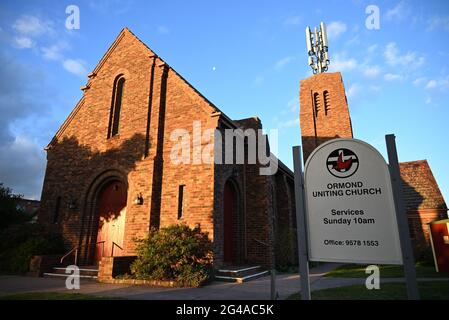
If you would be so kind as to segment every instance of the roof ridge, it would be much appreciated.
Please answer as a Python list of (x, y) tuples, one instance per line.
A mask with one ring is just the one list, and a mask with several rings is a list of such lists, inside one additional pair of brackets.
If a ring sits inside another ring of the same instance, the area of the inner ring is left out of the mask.
[(422, 159), (418, 160), (414, 160), (408, 161), (398, 162), (401, 164), (408, 164), (420, 162), (420, 163), (424, 163), (424, 162), (428, 163), (427, 159)]
[(200, 92), (188, 81), (178, 72), (169, 64), (163, 59), (153, 50), (127, 27), (124, 27), (126, 28), (122, 29), (127, 31), (146, 47), (149, 50), (159, 59), (168, 66), (169, 69), (173, 71), (176, 75), (180, 77), (182, 81), (183, 81), (192, 89), (208, 104), (213, 108), (216, 110), (213, 112), (221, 112), (223, 113), (220, 109)]
[(44, 149), (47, 150), (62, 134), (69, 124), (73, 119), (84, 104), (85, 99), (84, 98), (84, 94), (79, 100), (73, 109), (59, 128), (58, 130), (52, 139)]

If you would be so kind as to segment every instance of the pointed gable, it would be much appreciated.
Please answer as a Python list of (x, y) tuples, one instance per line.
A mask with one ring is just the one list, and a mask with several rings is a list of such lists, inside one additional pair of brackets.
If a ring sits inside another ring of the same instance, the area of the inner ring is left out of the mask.
[(403, 195), (407, 210), (438, 209), (447, 210), (447, 207), (438, 185), (426, 160), (417, 160), (419, 161), (404, 162), (400, 164), (400, 171), (403, 182)]
[[(52, 140), (46, 148), (47, 149), (55, 142), (57, 141), (69, 130), (71, 122), (77, 118), (81, 118), (81, 109), (90, 108), (97, 108), (98, 112), (95, 116), (97, 117), (101, 114), (109, 111), (111, 93), (106, 91), (99, 93), (95, 86), (102, 80), (108, 81), (112, 87), (111, 74), (119, 74), (122, 70), (126, 70), (126, 65), (121, 63), (138, 58), (142, 62), (139, 66), (139, 71), (149, 75), (150, 71), (150, 66), (154, 61), (158, 67), (167, 66), (170, 74), (180, 80), (176, 82), (187, 96), (204, 112), (211, 114), (216, 113), (222, 113), (219, 109), (205, 97), (186, 80), (162, 59), (133, 33), (129, 29), (125, 27), (121, 31), (91, 73), (87, 74), (89, 79), (85, 86), (81, 88), (84, 93), (80, 100), (56, 133)], [(147, 79), (140, 79), (139, 87), (143, 85)], [(103, 132), (106, 128), (98, 127), (99, 131)], [(108, 87), (106, 82), (103, 86)], [(97, 101), (102, 98), (104, 101)], [(97, 90), (94, 94), (91, 92)], [(115, 61), (119, 58), (119, 62)]]

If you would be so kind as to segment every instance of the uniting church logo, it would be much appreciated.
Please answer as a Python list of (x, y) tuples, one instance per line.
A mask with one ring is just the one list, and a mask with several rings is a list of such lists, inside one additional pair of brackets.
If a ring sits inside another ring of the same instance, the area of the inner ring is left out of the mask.
[(352, 151), (348, 149), (343, 148), (339, 148), (331, 152), (328, 157), (326, 163), (327, 168), (330, 173), (334, 176), (338, 178), (347, 178), (353, 175), (357, 170), (359, 165), (359, 161), (357, 155)]

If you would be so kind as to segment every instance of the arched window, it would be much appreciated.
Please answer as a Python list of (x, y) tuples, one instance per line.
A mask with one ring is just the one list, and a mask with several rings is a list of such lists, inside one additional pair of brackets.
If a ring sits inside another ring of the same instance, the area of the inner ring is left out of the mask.
[(313, 96), (315, 112), (315, 116), (317, 119), (319, 111), (321, 107), (319, 98), (319, 94), (318, 93), (314, 93)]
[(327, 90), (323, 92), (324, 99), (324, 103), (325, 115), (327, 116), (330, 109), (329, 93)]
[(114, 83), (110, 115), (109, 127), (108, 132), (108, 138), (117, 135), (119, 131), (120, 115), (122, 104), (123, 92), (125, 81), (124, 75), (120, 75), (115, 79)]
[(55, 206), (53, 218), (53, 222), (54, 224), (58, 223), (60, 210), (61, 201), (61, 197), (59, 195), (56, 200), (56, 204)]

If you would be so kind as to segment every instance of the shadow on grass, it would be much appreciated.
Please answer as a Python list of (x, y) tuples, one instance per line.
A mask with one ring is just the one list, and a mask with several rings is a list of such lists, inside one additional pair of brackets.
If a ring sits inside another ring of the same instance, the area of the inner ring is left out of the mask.
[[(352, 264), (350, 265), (345, 265), (337, 268), (327, 273), (324, 277), (347, 278), (365, 278), (369, 275), (365, 273), (366, 265), (358, 265)], [(437, 273), (434, 267), (418, 264), (416, 266), (416, 273), (418, 278), (449, 278), (449, 273)], [(399, 278), (404, 277), (403, 266), (393, 265), (379, 265), (381, 278)]]
[[(379, 290), (369, 290), (363, 285), (356, 285), (320, 290), (312, 292), (312, 300), (403, 300), (407, 299), (406, 288), (405, 283), (387, 283), (381, 285)], [(421, 299), (426, 300), (449, 300), (449, 283), (445, 281), (435, 281), (431, 282), (423, 282), (418, 284)], [(297, 293), (287, 298), (290, 300), (299, 300), (301, 294)]]

